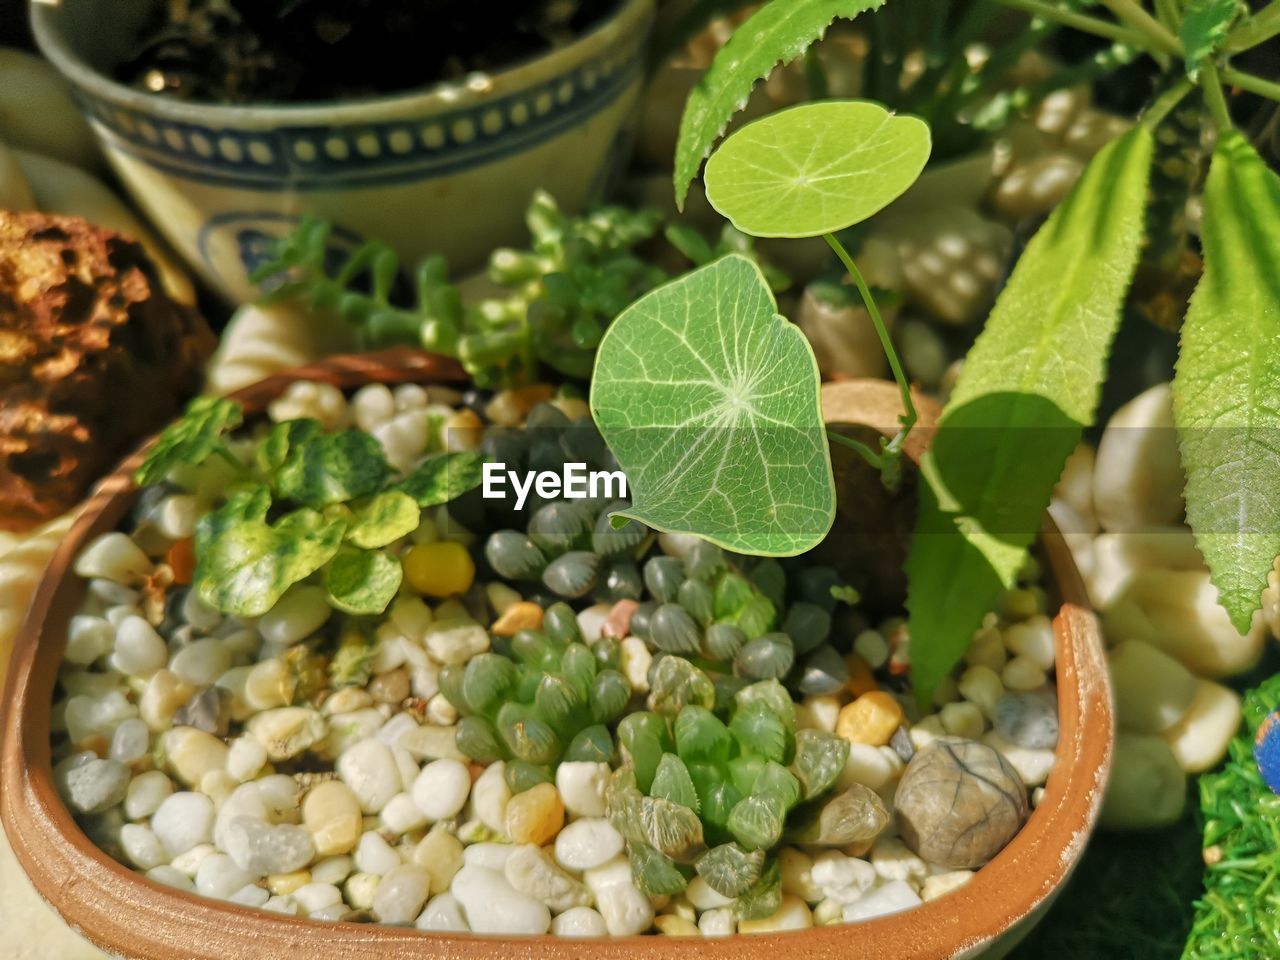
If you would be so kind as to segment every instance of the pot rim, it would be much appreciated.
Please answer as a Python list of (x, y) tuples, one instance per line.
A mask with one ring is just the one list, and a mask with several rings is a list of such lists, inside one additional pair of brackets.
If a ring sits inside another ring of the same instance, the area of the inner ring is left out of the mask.
[(614, 12), (568, 44), (515, 63), (493, 73), (475, 72), (461, 80), (441, 82), (421, 89), (358, 99), (234, 105), (203, 101), (183, 101), (143, 93), (117, 81), (86, 62), (67, 41), (56, 20), (67, 0), (29, 0), (30, 22), (38, 48), (70, 81), (95, 97), (142, 114), (176, 122), (217, 125), (233, 129), (269, 129), (279, 126), (315, 125), (325, 127), (374, 124), (407, 116), (427, 117), (482, 103), (496, 95), (525, 90), (564, 74), (603, 53), (627, 37), (642, 31), (654, 14), (656, 0), (620, 0)]
[[(494, 960), (503, 954), (529, 960), (684, 960), (691, 956), (704, 960), (762, 960), (781, 950), (782, 960), (885, 960), (908, 957), (933, 960), (971, 956), (1041, 908), (1068, 876), (1096, 822), (1111, 762), (1114, 734), (1110, 687), (1099, 628), (1063, 538), (1047, 517), (1041, 542), (1063, 602), (1054, 623), (1061, 734), (1043, 800), (1007, 847), (960, 889), (901, 914), (803, 931), (707, 939), (648, 936), (579, 940), (549, 936), (504, 937), (431, 933), (404, 928), (325, 922), (275, 915), (166, 888), (108, 857), (77, 825), (53, 785), (49, 726), (53, 691), (64, 643), (41, 640), (47, 626), (62, 631), (83, 588), (68, 573), (83, 542), (119, 524), (136, 494), (131, 478), (150, 441), (98, 485), (46, 570), (16, 642), (0, 719), (0, 815), (18, 860), (38, 891), (75, 931), (114, 955), (149, 960), (274, 960), (290, 950), (329, 950), (347, 960)], [(415, 350), (341, 357), (279, 374), (233, 394), (253, 417), (294, 381), (314, 378), (349, 390), (370, 382), (466, 383), (454, 363)], [(843, 403), (874, 413), (859, 420), (893, 433), (900, 401), (895, 385), (887, 382), (858, 381), (824, 387), (823, 398), (829, 424), (849, 423), (831, 412)]]

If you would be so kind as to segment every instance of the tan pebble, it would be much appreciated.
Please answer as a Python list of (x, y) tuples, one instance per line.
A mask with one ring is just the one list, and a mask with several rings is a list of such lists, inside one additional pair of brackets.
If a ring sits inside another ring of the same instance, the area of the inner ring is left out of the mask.
[(993, 626), (984, 626), (975, 633), (964, 656), (965, 663), (971, 666), (983, 666), (995, 672), (1002, 670), (1008, 656), (1000, 631)]
[(701, 936), (701, 932), (695, 923), (684, 917), (674, 914), (664, 914), (655, 918), (654, 924), (661, 934), (667, 936)]
[(167, 759), (169, 769), (180, 782), (191, 788), (198, 788), (205, 774), (215, 770), (224, 770), (229, 749), (225, 743), (208, 733), (189, 727), (180, 727), (166, 732), (160, 739), (162, 752)]
[(806, 698), (796, 709), (796, 720), (798, 728), (811, 728), (830, 733), (835, 732), (842, 706), (841, 700), (833, 695), (814, 695)]
[(982, 713), (976, 705), (967, 701), (948, 704), (941, 709), (939, 716), (942, 725), (947, 734), (975, 740), (980, 738), (985, 729), (985, 721)]
[(973, 665), (963, 672), (958, 681), (959, 692), (965, 699), (975, 704), (990, 721), (994, 718), (996, 705), (1004, 691), (1004, 685), (999, 675), (990, 667), (983, 665)]
[(266, 885), (269, 892), (274, 896), (287, 896), (312, 882), (311, 873), (307, 870), (302, 870), (291, 873), (270, 875), (266, 879)]
[(524, 601), (521, 594), (505, 584), (500, 582), (493, 582), (485, 586), (485, 594), (490, 606), (499, 617), (506, 613), (510, 608)]
[(932, 714), (923, 718), (911, 727), (909, 731), (909, 737), (916, 750), (921, 750), (937, 739), (948, 735), (938, 715)]
[(374, 677), (367, 687), (367, 691), (375, 702), (396, 705), (404, 701), (410, 694), (410, 673), (404, 666), (389, 672)]
[(807, 929), (813, 926), (813, 916), (807, 904), (798, 897), (788, 894), (783, 896), (779, 908), (770, 916), (757, 920), (740, 920), (738, 926), (738, 932), (744, 934), (763, 933)]
[(178, 709), (188, 702), (195, 693), (196, 689), (168, 670), (162, 668), (152, 675), (139, 701), (139, 715), (154, 734), (169, 728)]
[(921, 891), (922, 899), (926, 901), (937, 899), (962, 887), (972, 879), (974, 872), (967, 870), (956, 870), (930, 876), (924, 879)]
[(1108, 657), (1111, 670), (1118, 724), (1123, 729), (1141, 733), (1159, 733), (1168, 729), (1184, 717), (1196, 693), (1197, 680), (1182, 664), (1154, 646), (1139, 640), (1128, 640), (1119, 644), (1110, 651)]
[(528, 386), (503, 390), (496, 394), (485, 408), (485, 414), (488, 420), (496, 425), (506, 427), (514, 427), (522, 424), (528, 412), (539, 403), (549, 401), (554, 395), (554, 389), (548, 384), (536, 384)]
[(464, 847), (455, 835), (448, 830), (438, 826), (430, 831), (416, 846), (412, 855), (412, 862), (426, 870), (430, 878), (432, 894), (446, 892), (454, 876), (463, 865)]
[(329, 781), (312, 788), (307, 794), (302, 807), (303, 823), (312, 836), (319, 857), (324, 858), (348, 853), (357, 846), (363, 830), (363, 817), (359, 802), (354, 793), (341, 781)]
[(1005, 666), (1002, 672), (1001, 677), (1005, 687), (1010, 690), (1028, 692), (1038, 689), (1044, 685), (1047, 679), (1045, 672), (1027, 657), (1020, 655), (1011, 659)]
[(444, 430), (446, 448), (450, 452), (478, 449), (483, 437), (484, 426), (477, 414), (469, 408), (464, 408), (455, 412), (445, 421)]
[(255, 716), (246, 724), (246, 732), (262, 745), (272, 761), (282, 761), (296, 757), (324, 739), (328, 734), (328, 724), (317, 711), (302, 707), (286, 707), (266, 711)]
[(601, 631), (603, 637), (622, 639), (628, 636), (632, 617), (639, 605), (635, 600), (625, 599), (616, 602), (606, 618)]
[(511, 798), (507, 806), (505, 826), (507, 833), (513, 843), (530, 843), (541, 846), (552, 840), (564, 826), (565, 810), (560, 794), (552, 784), (542, 783)]
[(1199, 773), (1216, 766), (1225, 754), (1231, 740), (1240, 726), (1242, 715), (1240, 698), (1235, 692), (1224, 686), (1205, 680), (1198, 680), (1195, 694), (1182, 719), (1161, 734), (1169, 744), (1180, 766), (1188, 773)]
[(490, 628), (490, 632), (499, 636), (513, 636), (520, 630), (537, 630), (541, 628), (543, 620), (543, 609), (539, 604), (527, 601), (522, 601), (514, 604), (496, 620)]
[(901, 705), (890, 695), (882, 691), (873, 691), (864, 694), (841, 709), (836, 726), (836, 733), (849, 742), (880, 746), (888, 743), (893, 734), (903, 722), (904, 716)]
[(373, 699), (366, 690), (354, 687), (346, 687), (338, 690), (325, 700), (322, 711), (329, 716), (334, 716), (351, 713), (370, 707), (373, 703)]

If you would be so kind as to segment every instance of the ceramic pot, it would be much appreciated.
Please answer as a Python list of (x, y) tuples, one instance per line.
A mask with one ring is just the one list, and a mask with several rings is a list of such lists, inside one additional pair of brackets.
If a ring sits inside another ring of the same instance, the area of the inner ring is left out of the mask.
[(369, 238), (386, 242), (408, 263), (441, 252), (458, 271), (480, 266), (492, 248), (524, 240), (523, 214), (535, 189), (548, 189), (567, 210), (579, 210), (602, 194), (629, 154), (654, 0), (621, 0), (616, 13), (569, 45), (504, 70), (413, 92), (347, 102), (236, 106), (189, 102), (153, 96), (113, 81), (111, 71), (127, 54), (155, 0), (31, 0), (32, 25), (41, 50), (71, 81), (79, 104), (116, 173), (136, 203), (205, 281), (233, 302), (251, 300), (256, 292), (247, 275), (266, 258), (272, 240), (290, 231), (306, 214), (332, 221), (334, 250), (345, 253)]
[[(51, 772), (50, 709), (69, 620), (82, 600), (84, 584), (69, 571), (84, 543), (121, 523), (137, 495), (130, 478), (142, 456), (139, 452), (99, 486), (55, 556), (39, 588), (16, 647), (4, 699), (0, 812), (17, 858), (35, 886), (74, 929), (113, 955), (134, 960), (273, 960), (300, 955), (315, 960), (569, 960), (935, 960), (974, 957), (993, 948), (1002, 951), (1029, 929), (1071, 872), (1095, 823), (1109, 769), (1113, 740), (1111, 701), (1100, 632), (1065, 544), (1047, 520), (1041, 544), (1048, 588), (1062, 604), (1054, 619), (1061, 737), (1043, 800), (1011, 843), (963, 888), (910, 911), (849, 926), (822, 927), (800, 932), (705, 940), (653, 936), (583, 941), (547, 937), (503, 938), (422, 933), (411, 929), (314, 921), (265, 913), (182, 893), (155, 884), (107, 857), (83, 834), (58, 796)], [(385, 355), (341, 358), (273, 377), (235, 395), (253, 416), (295, 379), (320, 379), (350, 390), (370, 381), (454, 382), (461, 372), (450, 362), (415, 353), (395, 352)], [(896, 387), (885, 382), (855, 381), (823, 389), (825, 416), (833, 428), (892, 433), (900, 407)], [(932, 411), (922, 400), (923, 427), (906, 449), (913, 460), (921, 455)], [(857, 468), (837, 456), (837, 474), (844, 482)]]

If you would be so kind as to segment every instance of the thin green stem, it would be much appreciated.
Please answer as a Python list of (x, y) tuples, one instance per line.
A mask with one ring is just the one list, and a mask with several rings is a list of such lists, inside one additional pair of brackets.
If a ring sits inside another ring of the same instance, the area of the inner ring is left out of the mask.
[(1177, 31), (1180, 20), (1180, 14), (1176, 0), (1155, 0), (1154, 4), (1158, 21), (1167, 29), (1171, 31)]
[(1232, 54), (1251, 49), (1265, 42), (1280, 33), (1280, 0), (1274, 0), (1269, 5), (1237, 25), (1230, 33), (1223, 47), (1225, 53)]
[(1003, 5), (1092, 34), (1116, 41), (1147, 49), (1151, 46), (1145, 34), (1135, 29), (1095, 17), (1060, 8), (1045, 0), (997, 0)]
[(1201, 65), (1200, 78), (1200, 84), (1204, 91), (1206, 104), (1217, 126), (1220, 134), (1234, 128), (1216, 65), (1208, 59)]
[(1180, 56), (1183, 51), (1181, 42), (1176, 35), (1148, 13), (1136, 0), (1100, 0), (1122, 23), (1142, 34), (1148, 41), (1145, 45), (1149, 50), (1174, 56)]
[(917, 413), (910, 390), (910, 385), (877, 305), (868, 285), (847, 250), (835, 235), (827, 234), (823, 237), (845, 267), (861, 294), (890, 365), (902, 397), (904, 413), (900, 419), (901, 429), (885, 448), (895, 455), (900, 452), (905, 438), (917, 421)]
[(830, 440), (855, 451), (863, 457), (873, 468), (883, 471), (885, 463), (884, 458), (881, 453), (877, 451), (867, 444), (854, 438), (848, 437), (832, 430), (826, 430), (827, 435)]
[(1280, 83), (1267, 80), (1230, 67), (1223, 67), (1220, 72), (1221, 78), (1227, 84), (1259, 95), (1275, 101), (1280, 102)]
[(1194, 85), (1189, 79), (1185, 77), (1164, 92), (1143, 114), (1140, 122), (1149, 129), (1154, 130), (1181, 101), (1190, 93)]

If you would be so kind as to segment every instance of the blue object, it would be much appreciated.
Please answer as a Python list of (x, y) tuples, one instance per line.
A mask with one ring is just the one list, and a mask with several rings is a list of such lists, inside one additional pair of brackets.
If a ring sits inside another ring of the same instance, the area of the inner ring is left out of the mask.
[(1273, 792), (1280, 794), (1280, 710), (1276, 710), (1266, 717), (1258, 728), (1255, 739), (1254, 752), (1256, 762), (1263, 779)]

